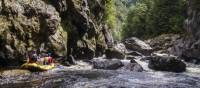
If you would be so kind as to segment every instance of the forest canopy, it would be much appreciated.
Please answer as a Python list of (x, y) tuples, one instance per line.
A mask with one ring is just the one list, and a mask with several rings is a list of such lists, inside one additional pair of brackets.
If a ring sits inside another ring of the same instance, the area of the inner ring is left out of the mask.
[[(187, 11), (186, 4), (186, 0), (115, 0), (109, 0), (111, 1), (109, 6), (111, 6), (107, 13), (109, 14), (107, 19), (108, 19), (109, 24), (111, 25), (111, 29), (115, 30), (113, 34), (114, 38), (117, 39), (125, 38), (135, 36), (135, 37), (144, 38), (149, 38), (157, 36), (164, 33), (181, 33), (184, 31), (183, 24), (184, 26), (184, 21), (186, 18), (186, 9)], [(113, 7), (114, 8), (116, 9), (114, 11)]]

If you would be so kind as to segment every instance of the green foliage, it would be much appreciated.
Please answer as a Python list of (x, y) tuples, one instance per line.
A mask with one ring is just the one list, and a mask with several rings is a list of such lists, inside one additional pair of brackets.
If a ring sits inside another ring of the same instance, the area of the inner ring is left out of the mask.
[(105, 7), (106, 5), (105, 12), (105, 20), (108, 25), (110, 29), (115, 29), (116, 23), (116, 11), (115, 4), (115, 0), (105, 0), (106, 4)]
[(147, 16), (150, 12), (149, 9), (150, 11), (150, 7), (147, 5), (152, 4), (150, 1), (150, 0), (149, 1), (147, 0), (145, 2), (141, 0), (140, 1), (144, 2), (143, 3), (138, 2), (134, 5), (130, 7), (130, 10), (128, 14), (127, 20), (125, 24), (122, 32), (123, 36), (123, 37), (127, 38), (126, 37), (134, 36), (141, 37), (142, 35), (146, 35), (145, 34), (144, 32), (146, 31), (148, 22), (146, 21), (148, 20)]
[(125, 24), (123, 28), (123, 37), (129, 37), (134, 36), (138, 37), (143, 38), (153, 37), (159, 35), (163, 33), (179, 33), (181, 32), (183, 28), (183, 24), (184, 20), (186, 17), (186, 1), (184, 0), (138, 0), (134, 6), (132, 6), (130, 10)]
[(105, 11), (106, 15), (105, 16), (105, 20), (109, 27), (109, 29), (113, 29), (111, 30), (110, 30), (112, 34), (114, 39), (116, 40), (120, 40), (121, 39), (121, 35), (122, 29), (123, 24), (125, 24), (125, 19), (126, 21), (128, 10), (129, 12), (129, 7), (133, 5), (136, 1), (137, 0), (105, 0), (106, 7)]

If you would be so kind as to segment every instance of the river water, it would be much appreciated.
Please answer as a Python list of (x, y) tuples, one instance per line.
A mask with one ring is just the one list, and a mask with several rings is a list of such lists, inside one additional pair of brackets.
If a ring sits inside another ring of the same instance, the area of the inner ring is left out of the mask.
[[(162, 72), (158, 71), (154, 71), (148, 68), (146, 62), (141, 61), (138, 59), (139, 60), (135, 60), (140, 64), (141, 64), (145, 71), (143, 72), (134, 72), (118, 70), (108, 70), (92, 69), (91, 65), (87, 63), (79, 61), (78, 64), (79, 65), (63, 68), (63, 70), (56, 70), (56, 69), (49, 71), (45, 72), (33, 73), (24, 72), (23, 76), (21, 73), (17, 75), (5, 75), (5, 73), (1, 72), (0, 81), (0, 88), (200, 88), (200, 66), (191, 64), (188, 64), (188, 67), (186, 72), (182, 73)], [(121, 61), (125, 64), (129, 62), (128, 60), (123, 60)]]

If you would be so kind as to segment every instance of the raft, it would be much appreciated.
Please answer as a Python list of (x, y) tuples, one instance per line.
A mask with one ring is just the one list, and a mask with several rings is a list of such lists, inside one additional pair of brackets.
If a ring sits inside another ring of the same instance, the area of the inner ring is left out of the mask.
[(42, 65), (35, 63), (26, 63), (22, 65), (21, 68), (23, 69), (27, 69), (31, 71), (45, 71), (53, 69), (56, 67), (55, 64), (46, 65)]

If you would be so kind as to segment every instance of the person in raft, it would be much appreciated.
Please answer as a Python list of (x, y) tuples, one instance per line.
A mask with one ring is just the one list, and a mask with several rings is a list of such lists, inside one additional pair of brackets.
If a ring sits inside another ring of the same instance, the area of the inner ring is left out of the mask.
[(49, 53), (44, 56), (46, 57), (43, 57), (44, 61), (43, 60), (43, 65), (48, 65), (53, 63), (53, 58), (50, 56), (53, 54)]
[(49, 65), (53, 63), (53, 58), (51, 57), (51, 53), (46, 54), (42, 57), (38, 56), (36, 52), (37, 51), (33, 51), (30, 53), (28, 53), (28, 57), (27, 62), (30, 63), (36, 63), (42, 65)]
[(37, 57), (38, 59), (36, 51), (31, 51), (33, 52), (28, 52), (28, 56), (27, 59), (28, 57), (27, 62), (29, 63), (33, 63), (37, 62)]

